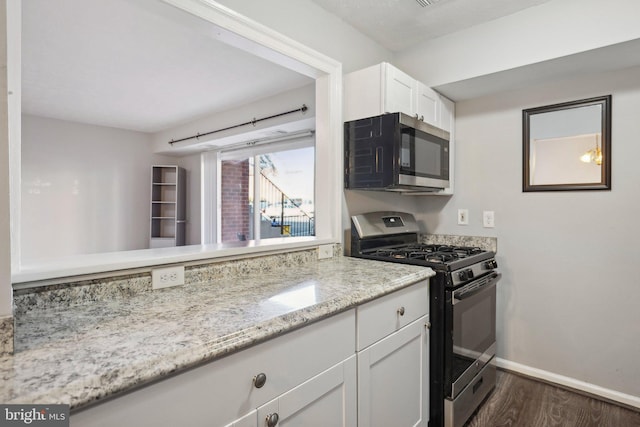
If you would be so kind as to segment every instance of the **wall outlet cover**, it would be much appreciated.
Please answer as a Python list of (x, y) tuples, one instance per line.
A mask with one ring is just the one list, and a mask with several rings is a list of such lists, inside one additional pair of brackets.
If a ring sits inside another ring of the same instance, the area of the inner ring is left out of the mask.
[(495, 216), (494, 211), (483, 211), (483, 226), (486, 228), (494, 228), (495, 226)]
[(176, 286), (184, 285), (184, 266), (178, 266), (174, 267), (171, 267), (155, 269), (152, 270), (152, 289), (159, 289)]
[(331, 258), (333, 257), (333, 246), (332, 244), (328, 244), (326, 245), (320, 245), (318, 248), (318, 259), (322, 259)]

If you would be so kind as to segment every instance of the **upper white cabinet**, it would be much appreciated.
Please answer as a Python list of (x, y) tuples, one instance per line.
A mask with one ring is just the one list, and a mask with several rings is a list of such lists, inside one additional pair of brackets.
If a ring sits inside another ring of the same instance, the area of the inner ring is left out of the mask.
[(373, 66), (344, 75), (344, 121), (349, 121), (376, 116), (387, 113), (400, 112), (417, 118), (436, 127), (446, 130), (450, 133), (450, 188), (429, 194), (452, 195), (454, 188), (454, 118), (455, 106), (453, 102), (435, 91), (426, 85), (388, 63), (384, 62)]
[[(410, 115), (417, 113), (417, 82), (413, 78), (401, 71), (385, 63), (379, 65), (380, 69), (380, 82), (381, 90), (380, 109), (376, 111), (374, 104), (370, 105), (374, 114), (354, 118), (356, 119), (378, 115), (387, 112), (403, 112)], [(371, 83), (375, 86), (375, 81)]]
[(444, 102), (451, 102), (424, 84), (388, 63), (382, 63), (374, 66), (350, 73), (344, 76), (344, 120), (349, 121), (394, 112), (401, 112), (443, 129), (451, 131), (451, 123), (443, 105)]

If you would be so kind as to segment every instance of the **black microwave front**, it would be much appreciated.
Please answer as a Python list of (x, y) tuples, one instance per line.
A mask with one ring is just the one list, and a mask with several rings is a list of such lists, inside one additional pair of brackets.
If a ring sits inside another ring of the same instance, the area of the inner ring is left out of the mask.
[(405, 192), (437, 191), (449, 187), (449, 132), (443, 130), (401, 113), (391, 113), (344, 123), (345, 165), (345, 188)]

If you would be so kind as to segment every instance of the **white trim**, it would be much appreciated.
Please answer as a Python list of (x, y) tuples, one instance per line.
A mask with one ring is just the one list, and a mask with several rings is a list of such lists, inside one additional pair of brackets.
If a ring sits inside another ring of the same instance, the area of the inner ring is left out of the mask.
[(20, 219), (21, 205), (21, 112), (22, 105), (21, 96), (22, 91), (21, 84), (22, 53), (21, 48), (22, 26), (22, 7), (21, 2), (6, 1), (6, 7), (7, 79), (7, 108), (9, 159), (10, 205), (10, 218), (11, 270), (15, 271), (20, 266), (21, 252), (21, 223)]
[(219, 197), (217, 187), (217, 183), (219, 179), (219, 152), (205, 152), (201, 154), (201, 172), (200, 176), (201, 180), (201, 192), (200, 196), (201, 204), (201, 244), (207, 244), (216, 243), (218, 234), (217, 211)]
[(627, 394), (576, 379), (522, 364), (504, 359), (495, 357), (495, 362), (497, 367), (523, 374), (527, 376), (543, 380), (552, 383), (557, 384), (598, 396), (636, 408), (640, 408), (640, 397)]

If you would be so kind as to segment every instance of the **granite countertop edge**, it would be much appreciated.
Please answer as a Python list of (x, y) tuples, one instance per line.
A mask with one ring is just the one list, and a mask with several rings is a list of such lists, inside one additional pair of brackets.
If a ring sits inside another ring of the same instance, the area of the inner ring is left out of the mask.
[[(50, 387), (45, 390), (36, 390), (18, 393), (3, 403), (38, 404), (42, 403), (53, 404), (58, 403), (69, 404), (72, 410), (77, 410), (179, 373), (190, 368), (205, 364), (248, 348), (279, 336), (340, 313), (433, 276), (435, 273), (429, 268), (410, 266), (405, 266), (407, 272), (390, 281), (376, 282), (366, 288), (360, 287), (350, 294), (329, 299), (252, 324), (206, 342), (194, 345), (190, 344), (168, 354), (156, 355), (127, 364), (123, 367), (107, 373), (98, 369), (93, 372), (85, 372), (72, 381), (61, 386)], [(11, 364), (11, 356), (6, 356), (4, 363)], [(3, 381), (19, 380), (4, 377)], [(371, 280), (376, 280), (376, 275), (371, 273)], [(355, 262), (372, 262), (357, 259)]]

